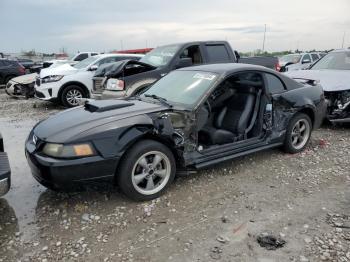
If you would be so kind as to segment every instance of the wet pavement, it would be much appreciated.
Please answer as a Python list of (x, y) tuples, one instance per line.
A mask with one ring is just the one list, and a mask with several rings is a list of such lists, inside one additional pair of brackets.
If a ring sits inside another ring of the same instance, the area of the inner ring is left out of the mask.
[(10, 192), (5, 197), (8, 203), (9, 207), (13, 209), (18, 225), (19, 232), (23, 232), (23, 240), (29, 240), (33, 238), (37, 232), (35, 220), (35, 212), (38, 200), (40, 196), (46, 189), (37, 183), (32, 176), (24, 154), (24, 143), (30, 131), (37, 121), (29, 121), (25, 120), (17, 121), (12, 121), (9, 119), (0, 119), (0, 125), (2, 134), (5, 139), (4, 143), (6, 151), (9, 156), (10, 164), (12, 171), (12, 186)]

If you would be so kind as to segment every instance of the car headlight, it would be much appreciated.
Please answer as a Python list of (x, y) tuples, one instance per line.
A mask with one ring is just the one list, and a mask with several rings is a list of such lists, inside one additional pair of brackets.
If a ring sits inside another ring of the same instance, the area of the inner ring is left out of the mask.
[(93, 147), (90, 143), (86, 143), (67, 145), (51, 143), (46, 143), (42, 151), (44, 154), (52, 157), (61, 158), (71, 158), (84, 157), (96, 155), (96, 152)]
[(65, 76), (61, 75), (49, 75), (51, 76), (47, 76), (43, 78), (42, 79), (42, 83), (44, 83), (55, 82), (60, 80)]

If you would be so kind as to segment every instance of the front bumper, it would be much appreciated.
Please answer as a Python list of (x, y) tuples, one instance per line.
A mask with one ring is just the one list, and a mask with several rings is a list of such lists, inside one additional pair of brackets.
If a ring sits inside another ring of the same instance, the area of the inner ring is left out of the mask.
[(0, 196), (2, 196), (6, 194), (9, 190), (10, 188), (11, 172), (7, 154), (4, 152), (0, 152)]
[(60, 81), (47, 83), (41, 83), (41, 79), (37, 78), (35, 84), (35, 92), (34, 96), (39, 99), (41, 100), (48, 101), (52, 101), (56, 99), (57, 99), (57, 89), (58, 91), (61, 85)]
[(99, 100), (113, 99), (122, 98), (126, 97), (127, 95), (125, 91), (113, 91), (105, 89), (104, 89), (102, 93), (94, 93), (92, 96), (94, 99)]
[(11, 80), (6, 84), (5, 91), (9, 96), (20, 98), (20, 97), (24, 97), (28, 98), (33, 96), (34, 94), (34, 84), (20, 84)]
[(67, 189), (77, 184), (83, 184), (101, 181), (107, 181), (111, 182), (114, 178), (115, 173), (119, 158), (113, 158), (105, 159), (101, 156), (97, 156), (74, 159), (58, 159), (45, 156), (38, 152), (35, 146), (32, 142), (27, 141), (26, 144), (25, 154), (33, 176), (37, 181), (48, 188), (57, 189)]

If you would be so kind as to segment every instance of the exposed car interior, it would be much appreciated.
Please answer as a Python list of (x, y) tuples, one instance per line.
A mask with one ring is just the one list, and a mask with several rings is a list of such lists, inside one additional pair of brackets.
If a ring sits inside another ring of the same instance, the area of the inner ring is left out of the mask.
[(203, 64), (201, 63), (203, 63), (201, 54), (199, 45), (194, 45), (187, 48), (181, 53), (180, 58), (191, 58), (192, 60), (193, 65)]
[(263, 115), (267, 102), (266, 96), (262, 96), (264, 84), (263, 78), (261, 74), (253, 72), (247, 72), (234, 75), (223, 81), (211, 95), (199, 111), (198, 118), (198, 144), (207, 147), (213, 145), (221, 145), (249, 139), (261, 135), (263, 124)]

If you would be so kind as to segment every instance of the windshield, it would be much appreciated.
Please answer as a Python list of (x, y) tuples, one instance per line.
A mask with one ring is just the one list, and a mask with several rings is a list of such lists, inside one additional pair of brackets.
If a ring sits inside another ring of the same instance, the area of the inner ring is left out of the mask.
[(78, 69), (82, 69), (87, 67), (91, 64), (98, 60), (101, 57), (97, 56), (94, 56), (87, 58), (78, 63), (73, 66), (74, 68)]
[(170, 73), (166, 76), (162, 78), (158, 81), (149, 89), (143, 94), (143, 97), (153, 95), (161, 97), (166, 99), (168, 103), (176, 103), (183, 104), (187, 106), (193, 106), (203, 95), (211, 86), (215, 80), (218, 76), (214, 73), (197, 71), (175, 71)]
[(297, 54), (289, 54), (291, 55), (286, 55), (281, 57), (280, 60), (280, 62), (285, 63), (298, 63), (300, 61), (301, 57), (301, 55)]
[(154, 49), (141, 58), (141, 62), (149, 64), (153, 66), (158, 67), (166, 65), (172, 58), (181, 46), (177, 45), (170, 45), (168, 46), (158, 47)]
[(323, 69), (336, 70), (350, 70), (350, 52), (348, 51), (349, 52), (343, 51), (345, 52), (338, 52), (330, 53), (325, 56), (316, 63), (312, 68), (312, 69), (317, 70)]

